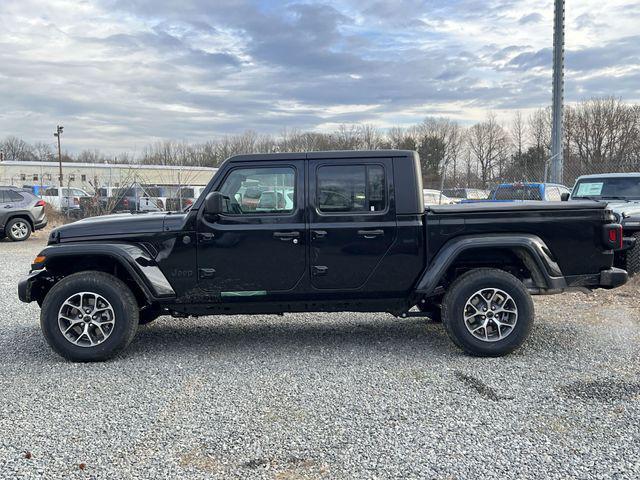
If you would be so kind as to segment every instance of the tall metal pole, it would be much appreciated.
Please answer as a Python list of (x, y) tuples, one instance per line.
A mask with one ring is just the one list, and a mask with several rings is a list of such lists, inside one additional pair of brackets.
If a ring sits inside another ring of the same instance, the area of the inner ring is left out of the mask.
[(63, 126), (58, 125), (56, 131), (56, 133), (54, 133), (54, 136), (57, 137), (58, 152), (59, 168), (59, 184), (62, 189), (63, 185), (63, 173), (62, 169), (61, 148), (61, 135), (63, 132)]
[(564, 0), (554, 0), (555, 5), (554, 24), (553, 75), (552, 138), (550, 182), (559, 183), (563, 183), (563, 130), (564, 94), (564, 44), (565, 4)]

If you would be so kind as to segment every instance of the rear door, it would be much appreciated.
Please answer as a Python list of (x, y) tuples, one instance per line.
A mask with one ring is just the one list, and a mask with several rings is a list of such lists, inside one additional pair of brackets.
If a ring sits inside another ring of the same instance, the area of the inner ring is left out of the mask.
[(309, 190), (310, 272), (312, 286), (317, 289), (345, 290), (366, 288), (366, 282), (393, 243), (396, 233), (395, 207), (392, 192), (392, 159), (377, 158), (350, 160), (309, 160)]
[(200, 286), (206, 290), (220, 292), (222, 296), (257, 296), (292, 290), (306, 274), (306, 261), (305, 186), (304, 160), (272, 162), (243, 162), (233, 166), (227, 171), (217, 189), (229, 199), (225, 213), (215, 218), (209, 218), (204, 214), (200, 215), (197, 228), (198, 245), (197, 249)]

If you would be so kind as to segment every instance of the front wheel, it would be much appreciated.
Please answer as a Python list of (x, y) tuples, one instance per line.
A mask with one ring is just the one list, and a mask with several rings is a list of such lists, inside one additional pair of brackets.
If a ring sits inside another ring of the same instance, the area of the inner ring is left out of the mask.
[(534, 307), (531, 297), (521, 281), (509, 273), (495, 269), (476, 269), (464, 274), (454, 281), (444, 298), (442, 309), (443, 323), (449, 336), (455, 344), (471, 355), (492, 357), (505, 355), (520, 347), (531, 331), (534, 317)]
[(69, 275), (55, 284), (47, 294), (41, 308), (41, 328), (48, 343), (58, 354), (70, 360), (84, 362), (105, 360), (115, 355), (129, 345), (135, 335), (139, 321), (138, 312), (138, 305), (133, 294), (126, 284), (116, 277), (102, 272), (86, 271)]

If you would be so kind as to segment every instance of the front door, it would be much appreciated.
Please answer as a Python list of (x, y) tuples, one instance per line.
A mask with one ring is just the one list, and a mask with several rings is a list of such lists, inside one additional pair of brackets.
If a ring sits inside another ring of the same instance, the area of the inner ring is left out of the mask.
[(306, 273), (306, 239), (304, 197), (304, 160), (275, 162), (253, 162), (231, 167), (217, 188), (227, 199), (226, 212), (212, 219), (203, 213), (199, 216), (197, 238), (198, 271), (199, 285), (209, 291), (219, 292), (223, 296), (261, 296), (293, 289)]
[(334, 160), (313, 160), (309, 162), (309, 186), (310, 270), (312, 286), (317, 289), (345, 290), (366, 288), (366, 282), (393, 243), (396, 235), (396, 223), (392, 184), (392, 163), (390, 159), (376, 158), (338, 163)]

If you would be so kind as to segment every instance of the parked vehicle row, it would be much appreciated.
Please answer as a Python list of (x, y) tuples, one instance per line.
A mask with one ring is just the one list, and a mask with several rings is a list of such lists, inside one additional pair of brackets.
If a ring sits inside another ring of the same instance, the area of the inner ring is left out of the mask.
[(50, 187), (42, 189), (42, 199), (56, 211), (78, 215), (82, 212), (97, 213), (132, 212), (161, 211), (179, 211), (193, 204), (203, 190), (203, 186), (190, 186), (186, 187), (172, 186), (162, 186), (136, 184), (126, 187), (99, 187), (93, 194), (81, 188), (61, 187)]

